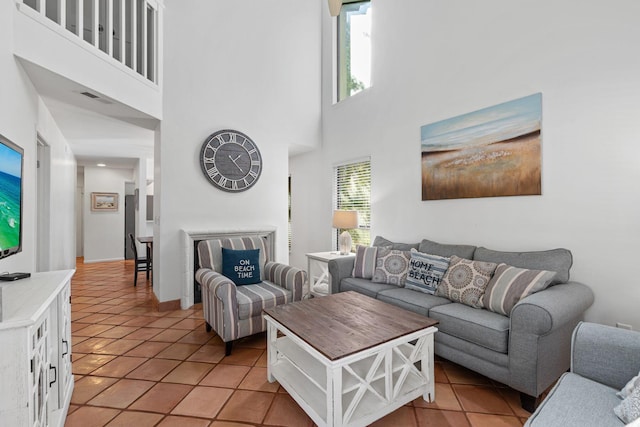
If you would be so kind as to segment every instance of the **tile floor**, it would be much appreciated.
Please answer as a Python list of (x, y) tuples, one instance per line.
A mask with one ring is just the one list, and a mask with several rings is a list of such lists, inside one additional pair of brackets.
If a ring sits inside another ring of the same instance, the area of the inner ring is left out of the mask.
[[(266, 381), (266, 339), (264, 334), (242, 340), (235, 345), (231, 356), (224, 358), (224, 345), (214, 333), (206, 333), (200, 304), (185, 311), (156, 312), (152, 309), (150, 284), (140, 274), (137, 288), (133, 287), (133, 263), (129, 261), (85, 264), (80, 257), (77, 261), (77, 271), (72, 281), (73, 372), (75, 376), (75, 387), (66, 423), (66, 427), (119, 426), (241, 427), (254, 426), (313, 426), (313, 422), (278, 384)], [(373, 426), (444, 427), (493, 427), (522, 426), (529, 414), (519, 407), (519, 393), (447, 361), (437, 359), (435, 368), (436, 378), (436, 402), (431, 404), (418, 399), (376, 422)]]

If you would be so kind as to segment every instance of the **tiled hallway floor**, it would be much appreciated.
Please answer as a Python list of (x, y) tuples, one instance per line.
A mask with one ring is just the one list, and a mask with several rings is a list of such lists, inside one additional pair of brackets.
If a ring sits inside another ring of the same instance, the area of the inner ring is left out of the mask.
[[(73, 372), (75, 376), (75, 387), (66, 423), (67, 427), (116, 426), (244, 427), (251, 426), (313, 426), (312, 421), (277, 383), (270, 384), (266, 379), (266, 340), (263, 334), (235, 343), (231, 357), (224, 357), (224, 345), (214, 333), (206, 333), (200, 304), (185, 311), (155, 312), (152, 307), (150, 285), (140, 273), (137, 289), (133, 287), (133, 263), (129, 261), (85, 264), (80, 257), (77, 262), (77, 271), (72, 281)], [(372, 425), (379, 426), (442, 427), (453, 426), (494, 427), (521, 426), (529, 414), (520, 408), (518, 393), (450, 362), (436, 360), (436, 402), (430, 405), (419, 398)]]

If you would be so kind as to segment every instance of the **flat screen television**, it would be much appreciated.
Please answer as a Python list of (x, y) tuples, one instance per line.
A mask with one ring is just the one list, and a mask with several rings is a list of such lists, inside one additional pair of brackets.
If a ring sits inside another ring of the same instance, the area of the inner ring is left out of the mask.
[(0, 259), (4, 258), (22, 251), (22, 203), (23, 149), (13, 143), (6, 138), (0, 135)]

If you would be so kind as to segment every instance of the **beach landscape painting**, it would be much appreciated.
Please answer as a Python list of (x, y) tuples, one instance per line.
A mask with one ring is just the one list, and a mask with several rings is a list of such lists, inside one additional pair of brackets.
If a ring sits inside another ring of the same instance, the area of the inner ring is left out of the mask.
[(422, 200), (537, 195), (541, 195), (541, 121), (542, 93), (532, 95), (427, 125), (421, 126)]

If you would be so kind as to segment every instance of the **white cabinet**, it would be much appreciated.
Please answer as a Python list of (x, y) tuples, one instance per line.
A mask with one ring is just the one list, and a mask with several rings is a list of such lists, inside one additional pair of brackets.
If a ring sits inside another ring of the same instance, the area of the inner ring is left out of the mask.
[(68, 409), (74, 384), (71, 366), (71, 335), (70, 282), (74, 269), (34, 274), (29, 278), (0, 285), (0, 379), (0, 418), (2, 425), (21, 426), (63, 426)]

